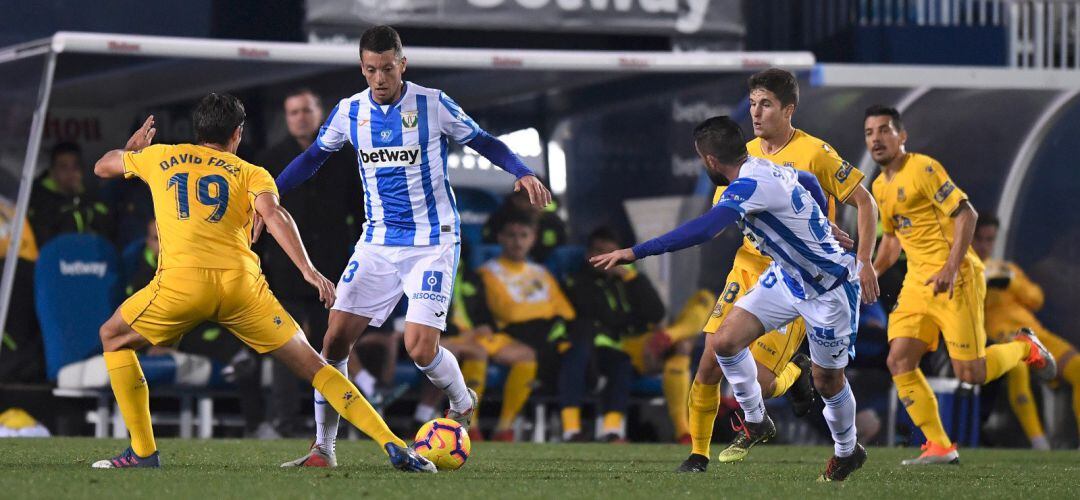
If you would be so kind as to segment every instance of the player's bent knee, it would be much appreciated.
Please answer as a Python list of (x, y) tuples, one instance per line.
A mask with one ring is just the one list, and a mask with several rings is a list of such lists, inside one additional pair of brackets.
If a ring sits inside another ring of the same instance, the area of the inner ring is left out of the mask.
[(890, 372), (893, 376), (910, 372), (916, 369), (918, 365), (918, 358), (912, 359), (908, 356), (892, 352), (891, 351), (886, 360), (886, 364)]
[(839, 393), (843, 388), (846, 382), (844, 371), (841, 369), (836, 370), (814, 367), (813, 374), (813, 379), (815, 390), (824, 397), (832, 397)]

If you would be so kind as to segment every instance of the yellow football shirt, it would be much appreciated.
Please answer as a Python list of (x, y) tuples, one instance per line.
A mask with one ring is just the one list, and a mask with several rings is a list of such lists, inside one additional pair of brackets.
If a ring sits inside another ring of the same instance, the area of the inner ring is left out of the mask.
[[(864, 178), (864, 174), (850, 163), (842, 159), (833, 147), (822, 140), (796, 128), (789, 142), (772, 154), (767, 154), (763, 151), (761, 138), (755, 138), (747, 143), (747, 150), (750, 155), (768, 160), (774, 163), (810, 172), (815, 175), (828, 198), (828, 218), (835, 221), (837, 203), (846, 200)], [(736, 259), (768, 260), (746, 239), (739, 250)], [(719, 186), (714, 193), (713, 206), (717, 203), (725, 188)]]
[(499, 329), (510, 325), (537, 320), (549, 320), (558, 317), (569, 321), (575, 318), (575, 311), (554, 277), (542, 266), (529, 262), (515, 262), (502, 258), (496, 258), (485, 263), (478, 270), (486, 290), (488, 304)]
[(988, 287), (985, 302), (987, 331), (993, 338), (998, 339), (1013, 332), (1020, 327), (1039, 328), (1040, 324), (1033, 313), (1043, 307), (1044, 297), (1042, 289), (1035, 283), (1014, 263), (993, 259), (986, 262), (988, 276), (992, 269), (999, 274), (1008, 274), (1011, 278), (1007, 288)]
[(239, 269), (260, 275), (259, 259), (250, 247), (255, 196), (266, 192), (278, 194), (273, 177), (264, 169), (249, 163), (232, 154), (207, 147), (189, 144), (168, 145), (156, 144), (135, 152), (126, 152), (123, 157), (126, 178), (139, 177), (150, 187), (160, 242), (159, 270), (174, 268)]
[[(969, 197), (950, 178), (940, 163), (929, 156), (908, 152), (904, 163), (890, 180), (884, 172), (873, 182), (872, 191), (878, 205), (884, 233), (896, 234), (907, 256), (909, 272), (914, 272), (916, 276), (929, 276), (938, 271), (946, 262), (953, 242), (955, 221), (952, 216)], [(982, 269), (982, 263), (970, 247), (966, 257)]]

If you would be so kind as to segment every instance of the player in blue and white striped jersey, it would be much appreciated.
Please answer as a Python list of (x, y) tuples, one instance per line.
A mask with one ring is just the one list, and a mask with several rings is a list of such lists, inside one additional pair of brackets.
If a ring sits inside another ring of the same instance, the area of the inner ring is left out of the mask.
[[(368, 326), (381, 326), (404, 293), (409, 302), (405, 326), (405, 346), (412, 359), (436, 387), (443, 389), (451, 402), (447, 416), (467, 426), (477, 403), (475, 392), (467, 388), (454, 354), (439, 346), (440, 331), (444, 330), (459, 255), (460, 219), (446, 168), (449, 140), (471, 147), (498, 167), (516, 176), (515, 191), (526, 190), (532, 203), (542, 208), (551, 201), (550, 192), (505, 144), (485, 132), (445, 93), (402, 80), (406, 65), (398, 32), (387, 25), (367, 29), (360, 41), (361, 68), (369, 88), (337, 103), (312, 146), (289, 164), (276, 180), (283, 194), (312, 176), (329, 155), (350, 143), (357, 153), (363, 185), (366, 220), (362, 235), (339, 282), (337, 300), (331, 310), (322, 355), (344, 373), (354, 343)], [(334, 449), (339, 415), (316, 393), (315, 402), (317, 437), (308, 454), (283, 466), (336, 466)]]
[(815, 176), (748, 155), (740, 127), (728, 117), (713, 117), (702, 123), (694, 131), (695, 146), (715, 184), (728, 185), (719, 202), (707, 213), (662, 236), (629, 248), (591, 258), (593, 265), (607, 268), (653, 255), (676, 251), (706, 242), (732, 223), (737, 223), (748, 239), (773, 260), (753, 289), (737, 301), (717, 332), (707, 340), (746, 417), (741, 429), (749, 447), (775, 437), (776, 427), (766, 413), (757, 374), (757, 366), (747, 347), (766, 332), (780, 328), (800, 316), (805, 319), (813, 369), (814, 384), (826, 403), (823, 413), (834, 438), (834, 453), (820, 479), (843, 480), (866, 461), (866, 451), (856, 442), (855, 401), (843, 371), (853, 350), (858, 319), (860, 294), (859, 267), (855, 255), (842, 249), (820, 205), (825, 198)]

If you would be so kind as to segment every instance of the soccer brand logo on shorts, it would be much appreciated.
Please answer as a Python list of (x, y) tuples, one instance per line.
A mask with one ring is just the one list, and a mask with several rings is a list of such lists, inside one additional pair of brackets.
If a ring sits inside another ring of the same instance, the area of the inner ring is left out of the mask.
[(442, 289), (442, 285), (443, 273), (439, 271), (425, 271), (422, 278), (421, 291), (441, 293)]

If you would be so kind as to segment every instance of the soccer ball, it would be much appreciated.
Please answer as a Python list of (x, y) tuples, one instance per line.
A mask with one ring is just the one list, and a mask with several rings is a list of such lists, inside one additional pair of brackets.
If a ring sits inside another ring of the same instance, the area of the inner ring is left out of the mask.
[(438, 418), (425, 423), (417, 432), (413, 446), (417, 453), (431, 461), (439, 470), (455, 470), (463, 466), (471, 453), (471, 442), (467, 431), (456, 421), (444, 418)]

